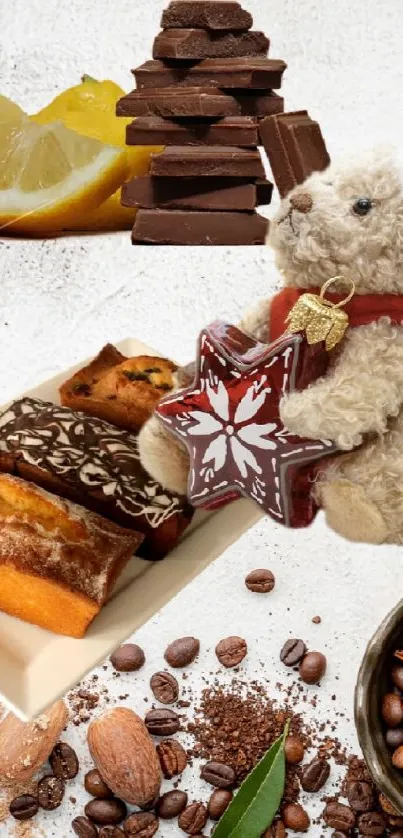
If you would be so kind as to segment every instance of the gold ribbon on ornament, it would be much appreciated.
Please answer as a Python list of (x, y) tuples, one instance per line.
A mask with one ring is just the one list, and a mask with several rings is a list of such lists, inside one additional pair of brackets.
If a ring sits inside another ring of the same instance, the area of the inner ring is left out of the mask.
[(334, 348), (343, 338), (349, 324), (348, 314), (342, 308), (353, 298), (355, 291), (355, 283), (350, 279), (351, 287), (350, 292), (346, 298), (337, 303), (325, 298), (326, 291), (335, 282), (344, 278), (339, 275), (328, 280), (322, 287), (319, 295), (310, 293), (303, 294), (291, 310), (286, 321), (289, 333), (304, 332), (309, 345), (324, 341), (328, 351)]

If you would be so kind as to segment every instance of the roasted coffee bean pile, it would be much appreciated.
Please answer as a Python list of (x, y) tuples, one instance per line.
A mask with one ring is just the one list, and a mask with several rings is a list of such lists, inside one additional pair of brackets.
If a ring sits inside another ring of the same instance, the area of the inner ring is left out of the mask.
[(318, 684), (325, 674), (327, 667), (327, 661), (323, 653), (315, 651), (308, 651), (306, 645), (302, 639), (288, 639), (284, 645), (280, 654), (280, 658), (286, 667), (293, 667), (298, 666), (301, 679), (306, 683), (310, 685)]
[(79, 769), (79, 762), (75, 752), (66, 742), (58, 742), (49, 756), (49, 761), (52, 772), (41, 778), (37, 784), (36, 792), (16, 796), (11, 802), (9, 808), (10, 814), (18, 821), (24, 821), (29, 820), (35, 816), (40, 808), (50, 811), (59, 807), (65, 795), (65, 786), (66, 782), (75, 778)]
[(389, 681), (391, 690), (384, 695), (381, 708), (381, 712), (382, 718), (385, 724), (385, 737), (387, 745), (391, 753), (391, 759), (394, 766), (399, 770), (403, 770), (403, 650), (395, 650), (390, 666)]

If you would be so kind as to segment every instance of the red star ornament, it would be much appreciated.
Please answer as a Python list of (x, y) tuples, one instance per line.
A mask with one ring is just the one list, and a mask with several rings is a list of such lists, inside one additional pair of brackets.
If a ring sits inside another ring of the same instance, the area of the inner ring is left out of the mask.
[(159, 419), (186, 444), (190, 454), (189, 499), (194, 506), (212, 509), (243, 496), (252, 498), (272, 518), (289, 527), (306, 527), (315, 517), (317, 508), (311, 494), (311, 485), (319, 460), (337, 451), (332, 442), (304, 439), (289, 433), (280, 420), (279, 405), (284, 394), (300, 389), (325, 372), (328, 357), (323, 343), (309, 346), (302, 334), (286, 334), (270, 345), (263, 344), (247, 336), (236, 327), (215, 322), (200, 333), (194, 384), (163, 399), (155, 410)]

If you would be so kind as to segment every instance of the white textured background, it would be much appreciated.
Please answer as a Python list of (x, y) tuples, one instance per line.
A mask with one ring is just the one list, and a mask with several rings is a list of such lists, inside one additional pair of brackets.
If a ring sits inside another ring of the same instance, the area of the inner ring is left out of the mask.
[[(243, 249), (131, 248), (129, 234), (97, 237), (68, 238), (44, 242), (0, 240), (0, 402), (96, 351), (105, 343), (131, 335), (144, 339), (180, 361), (191, 359), (198, 330), (217, 315), (234, 321), (249, 302), (274, 290), (279, 284), (269, 251), (262, 248)], [(316, 715), (333, 719), (337, 711), (347, 715), (337, 722), (342, 740), (354, 742), (351, 708), (356, 671), (367, 638), (398, 596), (402, 553), (396, 548), (352, 547), (328, 532), (320, 519), (308, 532), (284, 532), (267, 519), (246, 536), (162, 613), (137, 634), (148, 654), (148, 670), (126, 679), (133, 706), (141, 710), (150, 672), (161, 667), (163, 647), (174, 637), (191, 632), (201, 638), (203, 651), (196, 673), (197, 683), (214, 665), (213, 649), (219, 638), (233, 632), (245, 635), (251, 650), (245, 669), (249, 678), (263, 672), (274, 684), (283, 673), (277, 661), (279, 648), (288, 635), (302, 635), (311, 646), (328, 651), (330, 671), (322, 686)], [(272, 40), (271, 56), (284, 58), (289, 64), (284, 89), (287, 109), (306, 107), (321, 124), (332, 155), (380, 141), (401, 142), (403, 123), (402, 0), (338, 0), (337, 4), (328, 0), (245, 0), (245, 5), (254, 13), (256, 28), (264, 29)], [(29, 111), (37, 110), (64, 88), (77, 82), (84, 71), (100, 78), (112, 78), (129, 90), (131, 84), (130, 68), (149, 58), (164, 0), (118, 0), (0, 0), (0, 90)], [(250, 598), (243, 586), (245, 571), (267, 565), (278, 575), (277, 591), (269, 598)], [(68, 835), (73, 807), (68, 802), (62, 811), (42, 822), (45, 835)], [(85, 753), (84, 730), (76, 733), (81, 755)], [(163, 836), (178, 835), (178, 827), (164, 825)], [(313, 626), (310, 618), (318, 612), (324, 618), (321, 626)], [(101, 670), (104, 679), (113, 690), (112, 678)], [(320, 827), (312, 827), (311, 834), (320, 835)], [(3, 824), (0, 835), (9, 833)]]

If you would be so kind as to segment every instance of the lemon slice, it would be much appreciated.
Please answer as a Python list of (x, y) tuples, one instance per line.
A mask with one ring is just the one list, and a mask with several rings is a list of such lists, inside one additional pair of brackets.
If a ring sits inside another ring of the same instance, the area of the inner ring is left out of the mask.
[(14, 232), (39, 234), (58, 231), (72, 224), (77, 213), (82, 214), (97, 207), (112, 194), (128, 175), (127, 155), (123, 149), (110, 146), (88, 137), (82, 136), (67, 128), (60, 121), (45, 126), (34, 123), (19, 109), (10, 114), (10, 109), (0, 102), (0, 235)]

